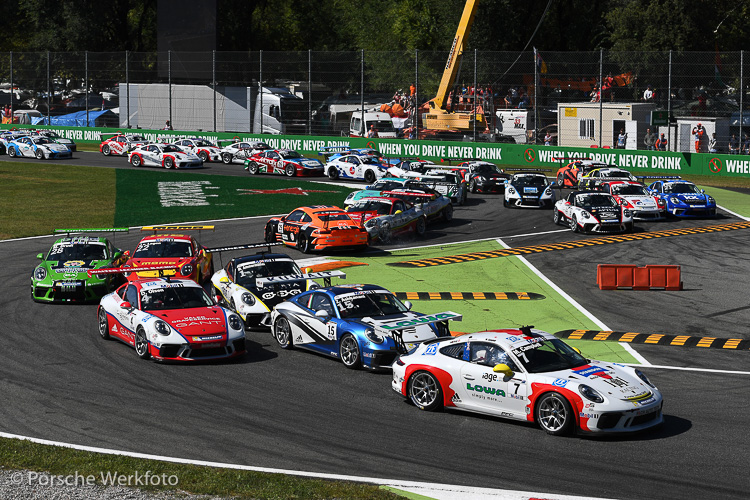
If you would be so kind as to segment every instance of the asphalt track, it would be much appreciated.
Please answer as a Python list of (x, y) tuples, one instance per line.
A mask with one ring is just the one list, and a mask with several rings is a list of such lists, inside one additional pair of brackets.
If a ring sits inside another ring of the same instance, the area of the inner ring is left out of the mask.
[[(29, 298), (29, 274), (36, 264), (35, 254), (48, 250), (53, 237), (1, 242), (0, 338), (2, 342), (0, 431), (71, 443), (176, 457), (286, 469), (612, 498), (747, 498), (750, 487), (747, 452), (750, 447), (748, 410), (749, 352), (652, 345), (634, 346), (652, 365), (708, 369), (704, 371), (651, 368), (644, 369), (665, 394), (665, 426), (655, 432), (618, 438), (559, 438), (548, 436), (534, 426), (457, 412), (428, 413), (418, 411), (390, 390), (390, 375), (349, 371), (336, 361), (300, 351), (281, 352), (267, 331), (248, 333), (250, 354), (240, 362), (185, 366), (142, 362), (124, 343), (103, 341), (97, 334), (96, 306), (36, 304)], [(527, 260), (614, 331), (749, 339), (750, 309), (746, 285), (750, 269), (750, 229), (627, 242), (526, 255)], [(453, 223), (430, 230), (424, 241), (399, 242), (400, 247), (497, 237), (513, 248), (588, 238), (553, 226), (550, 211), (503, 209), (500, 196), (474, 195), (466, 206), (457, 208)], [(596, 286), (596, 263), (681, 264), (684, 291), (600, 291)], [(215, 233), (204, 233), (201, 240), (207, 247), (246, 243), (248, 234), (261, 236), (265, 218), (217, 223)], [(720, 219), (637, 224), (643, 232), (739, 221), (722, 212)], [(128, 168), (126, 160), (79, 152), (71, 163)], [(224, 175), (247, 175), (240, 166), (212, 165), (203, 172)], [(117, 246), (133, 249), (142, 234), (117, 235)], [(460, 272), (460, 266), (447, 265), (444, 272)]]

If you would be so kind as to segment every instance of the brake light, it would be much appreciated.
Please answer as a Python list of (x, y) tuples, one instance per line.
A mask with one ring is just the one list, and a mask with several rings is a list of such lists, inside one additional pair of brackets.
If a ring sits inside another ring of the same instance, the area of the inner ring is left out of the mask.
[(327, 229), (319, 229), (315, 232), (318, 234), (331, 234), (332, 232), (331, 230)]

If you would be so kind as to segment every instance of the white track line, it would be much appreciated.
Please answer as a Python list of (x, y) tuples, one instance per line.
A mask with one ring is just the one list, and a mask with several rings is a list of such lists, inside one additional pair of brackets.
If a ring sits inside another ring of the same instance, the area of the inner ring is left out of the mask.
[[(601, 321), (571, 297), (542, 273), (526, 259), (521, 256), (516, 256), (534, 273), (570, 303), (574, 307), (592, 321), (602, 330), (607, 331), (611, 330)], [(647, 366), (652, 364), (648, 361), (627, 343), (621, 343), (619, 344), (637, 360)], [(501, 239), (495, 240), (504, 248), (511, 248)]]
[(528, 500), (532, 498), (542, 498), (552, 500), (585, 500), (593, 497), (585, 497), (516, 491), (421, 482), (335, 474), (318, 473), (261, 467), (178, 458), (79, 445), (53, 441), (0, 432), (0, 437), (11, 439), (25, 440), (43, 445), (56, 446), (88, 452), (150, 460), (199, 466), (269, 473), (283, 474), (294, 476), (375, 484), (429, 495), (437, 499), (456, 499), (461, 500), (480, 499), (484, 498), (498, 500)]
[(716, 207), (736, 217), (746, 221), (750, 220), (750, 218), (741, 215), (737, 213), (723, 207), (719, 205)]
[[(684, 371), (690, 371), (710, 373), (729, 374), (750, 375), (750, 371), (728, 370), (710, 369), (706, 368), (686, 367), (673, 366), (661, 365), (649, 365), (648, 368)], [(643, 366), (637, 364), (627, 363), (621, 363), (630, 366)]]

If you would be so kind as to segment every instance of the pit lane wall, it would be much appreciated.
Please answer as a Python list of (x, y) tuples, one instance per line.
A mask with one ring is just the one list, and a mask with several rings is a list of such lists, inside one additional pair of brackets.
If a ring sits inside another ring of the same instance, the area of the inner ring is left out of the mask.
[[(683, 174), (736, 177), (750, 177), (750, 156), (703, 153), (685, 153), (589, 148), (575, 148), (499, 143), (483, 143), (344, 137), (263, 135), (258, 134), (169, 131), (158, 130), (37, 126), (26, 128), (50, 129), (78, 143), (100, 144), (101, 134), (124, 133), (138, 133), (153, 141), (166, 138), (199, 137), (212, 141), (234, 139), (253, 141), (263, 141), (275, 148), (293, 149), (308, 156), (316, 156), (321, 147), (334, 146), (347, 146), (356, 148), (373, 147), (388, 157), (416, 157), (437, 162), (444, 158), (478, 158), (496, 163), (501, 167), (519, 167), (557, 170), (562, 162), (558, 158), (575, 158), (590, 159), (618, 165), (623, 168), (654, 176)], [(24, 127), (16, 125), (0, 125), (0, 130)]]

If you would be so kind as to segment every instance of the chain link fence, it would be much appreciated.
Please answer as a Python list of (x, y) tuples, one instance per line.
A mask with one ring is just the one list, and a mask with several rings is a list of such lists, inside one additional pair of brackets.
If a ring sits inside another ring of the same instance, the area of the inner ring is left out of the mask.
[[(75, 113), (83, 117), (82, 125), (162, 129), (168, 120), (174, 129), (250, 133), (271, 133), (348, 136), (354, 116), (383, 109), (404, 120), (392, 122), (401, 136), (427, 108), (425, 103), (436, 95), (448, 53), (426, 51), (402, 52), (215, 52), (70, 52), (0, 52), (0, 102), (4, 122), (31, 123), (56, 123), (50, 119)], [(750, 117), (739, 114), (747, 105), (743, 52), (561, 52), (525, 53), (471, 51), (464, 53), (452, 93), (447, 99), (450, 109), (484, 113), (488, 129), (468, 132), (468, 140), (494, 134), (494, 140), (537, 142), (558, 123), (559, 109), (573, 103), (652, 103), (655, 110), (665, 110), (673, 121), (689, 117), (726, 122), (721, 134), (743, 136), (750, 128)], [(512, 112), (526, 114), (524, 135), (508, 134), (508, 116), (520, 124)]]

